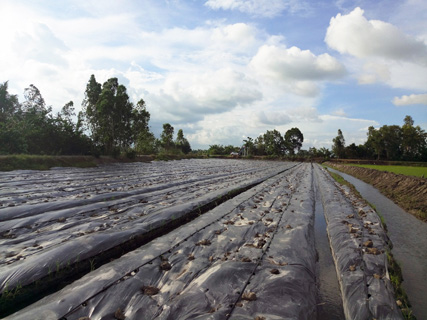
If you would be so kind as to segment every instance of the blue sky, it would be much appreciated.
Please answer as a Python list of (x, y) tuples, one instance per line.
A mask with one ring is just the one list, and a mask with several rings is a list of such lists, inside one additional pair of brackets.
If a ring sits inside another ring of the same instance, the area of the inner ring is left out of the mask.
[(157, 0), (148, 1), (114, 0), (101, 1), (93, 0), (45, 1), (0, 0), (0, 34), (2, 41), (0, 56), (1, 82), (9, 81), (9, 92), (19, 95), (21, 102), (23, 90), (32, 83), (39, 88), (47, 103), (56, 113), (67, 101), (72, 101), (79, 112), (85, 88), (91, 74), (101, 83), (114, 76), (126, 86), (133, 103), (143, 98), (151, 115), (150, 127), (159, 136), (163, 123), (170, 122), (177, 132), (181, 128), (194, 149), (205, 148), (212, 144), (240, 145), (247, 136), (254, 138), (268, 130), (276, 129), (283, 133), (297, 126), (305, 136), (304, 149), (314, 146), (330, 148), (338, 129), (342, 130), (347, 143), (365, 143), (368, 126), (401, 125), (405, 115), (411, 115), (416, 124), (427, 130), (427, 2), (420, 0), (388, 1), (356, 0), (314, 1), (282, 0)]

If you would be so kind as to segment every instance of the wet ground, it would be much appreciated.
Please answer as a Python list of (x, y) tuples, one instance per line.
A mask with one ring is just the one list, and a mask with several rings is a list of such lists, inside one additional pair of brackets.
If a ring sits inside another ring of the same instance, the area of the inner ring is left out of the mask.
[(328, 169), (341, 175), (348, 181), (355, 186), (362, 196), (364, 198), (375, 206), (378, 211), (384, 216), (387, 226), (389, 236), (393, 244), (393, 254), (395, 258), (401, 265), (404, 280), (403, 287), (407, 293), (413, 309), (414, 315), (419, 319), (427, 319), (427, 305), (426, 301), (427, 297), (427, 224), (419, 220), (412, 215), (406, 212), (386, 197), (381, 194), (378, 190), (362, 181), (344, 173), (332, 169)]

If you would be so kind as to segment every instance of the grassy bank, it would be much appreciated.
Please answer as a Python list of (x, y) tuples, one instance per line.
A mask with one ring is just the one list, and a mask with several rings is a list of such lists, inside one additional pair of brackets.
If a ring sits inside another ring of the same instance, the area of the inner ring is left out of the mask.
[(427, 167), (404, 166), (392, 165), (384, 165), (362, 164), (351, 164), (351, 166), (373, 169), (387, 172), (391, 172), (397, 174), (401, 174), (409, 176), (414, 176), (423, 178), (427, 178)]
[(411, 176), (382, 171), (351, 165), (338, 164), (329, 162), (325, 164), (335, 169), (351, 175), (367, 183), (372, 185), (388, 198), (392, 200), (405, 210), (423, 221), (427, 222), (427, 179)]

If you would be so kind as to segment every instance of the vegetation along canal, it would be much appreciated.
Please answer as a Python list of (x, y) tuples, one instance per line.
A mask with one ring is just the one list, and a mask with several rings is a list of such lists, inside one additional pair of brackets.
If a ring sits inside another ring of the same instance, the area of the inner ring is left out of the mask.
[(364, 198), (376, 207), (376, 209), (384, 216), (388, 230), (388, 234), (393, 244), (393, 254), (395, 258), (400, 264), (402, 268), (403, 278), (403, 287), (407, 293), (413, 309), (414, 315), (419, 319), (427, 319), (427, 306), (426, 302), (427, 292), (427, 224), (419, 220), (402, 209), (380, 193), (377, 189), (351, 176), (333, 169), (328, 170), (339, 174), (345, 179), (355, 186), (362, 196)]

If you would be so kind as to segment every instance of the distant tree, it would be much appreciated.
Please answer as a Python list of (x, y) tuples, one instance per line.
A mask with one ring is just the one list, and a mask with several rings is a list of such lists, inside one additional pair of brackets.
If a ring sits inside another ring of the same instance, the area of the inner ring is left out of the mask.
[(237, 152), (241, 149), (238, 147), (236, 147), (232, 145), (226, 145), (228, 146), (224, 146), (223, 156), (224, 155), (229, 155), (233, 152)]
[(368, 137), (365, 146), (370, 154), (378, 160), (382, 157), (382, 155), (384, 148), (383, 141), (380, 132), (372, 126), (371, 125), (368, 129), (367, 135)]
[(163, 131), (160, 138), (161, 146), (165, 149), (163, 150), (170, 151), (174, 146), (173, 136), (174, 134), (174, 128), (169, 123), (165, 123), (164, 125), (163, 123)]
[(413, 127), (414, 122), (411, 116), (406, 116), (404, 120), (404, 124), (402, 127), (402, 153), (403, 159), (408, 160), (416, 160), (423, 161), (423, 155), (427, 153), (427, 134), (419, 126)]
[(254, 152), (255, 146), (253, 138), (249, 137), (246, 138), (248, 139), (243, 140), (244, 144), (245, 151), (247, 156), (251, 156)]
[(103, 147), (108, 154), (116, 154), (126, 150), (134, 141), (134, 136), (132, 133), (133, 111), (133, 104), (131, 103), (125, 86), (119, 84), (117, 78), (111, 78), (104, 82), (101, 90), (100, 84), (96, 82), (94, 75), (92, 75), (86, 87), (85, 98), (83, 102), (83, 107), (94, 142)]
[(4, 123), (7, 120), (12, 118), (19, 111), (21, 106), (20, 106), (17, 95), (11, 95), (8, 91), (8, 81), (7, 81), (2, 84), (0, 84), (0, 123)]
[(7, 81), (0, 85), (0, 154), (26, 153), (28, 148), (25, 137), (25, 129), (22, 125), (21, 108), (17, 95), (11, 95), (8, 91), (8, 83)]
[(208, 150), (208, 154), (212, 156), (213, 155), (225, 155), (224, 146), (216, 144), (213, 145), (210, 145)]
[(187, 154), (191, 152), (191, 147), (189, 141), (184, 137), (183, 130), (181, 129), (179, 129), (177, 134), (177, 138), (175, 142), (175, 146), (185, 154)]
[(259, 156), (266, 155), (266, 152), (264, 140), (264, 136), (263, 135), (259, 135), (254, 141), (254, 154)]
[(100, 117), (99, 112), (97, 109), (97, 103), (102, 90), (101, 84), (97, 82), (94, 75), (92, 74), (87, 84), (85, 93), (85, 97), (82, 103), (83, 117), (85, 117), (87, 121), (87, 126), (91, 134), (91, 136), (95, 144), (99, 144), (101, 131), (99, 119)]
[(327, 148), (323, 147), (318, 150), (318, 152), (319, 156), (323, 157), (326, 160), (330, 159), (332, 155), (332, 152)]
[(286, 149), (286, 146), (285, 141), (280, 132), (275, 129), (271, 131), (267, 130), (267, 132), (263, 135), (263, 139), (265, 147), (265, 151), (267, 155), (270, 155), (279, 156), (283, 155)]
[(41, 93), (37, 87), (32, 84), (24, 90), (24, 96), (25, 100), (22, 104), (22, 119), (20, 123), (27, 146), (27, 152), (31, 154), (48, 154), (57, 153), (59, 149), (56, 144), (57, 131), (55, 125), (55, 121), (50, 113), (52, 109), (51, 106), (47, 107)]
[(332, 150), (336, 157), (339, 158), (344, 158), (345, 156), (345, 140), (343, 135), (341, 129), (338, 129), (338, 136), (333, 139), (333, 143)]
[(384, 124), (379, 130), (380, 136), (382, 140), (384, 150), (386, 155), (386, 159), (391, 160), (400, 160), (402, 153), (401, 147), (402, 143), (402, 128), (397, 125), (393, 125), (389, 126)]
[(135, 148), (138, 153), (143, 154), (154, 154), (158, 152), (158, 141), (155, 137), (153, 133), (149, 131), (143, 131), (139, 133), (136, 143)]
[(295, 155), (295, 149), (297, 152), (301, 149), (304, 139), (303, 135), (301, 132), (298, 128), (290, 128), (285, 134), (285, 142), (287, 149), (291, 155)]
[(32, 84), (27, 88), (25, 89), (24, 93), (25, 101), (22, 105), (23, 111), (27, 113), (29, 113), (47, 115), (53, 109), (50, 107), (46, 107), (45, 101), (40, 92), (38, 88)]

